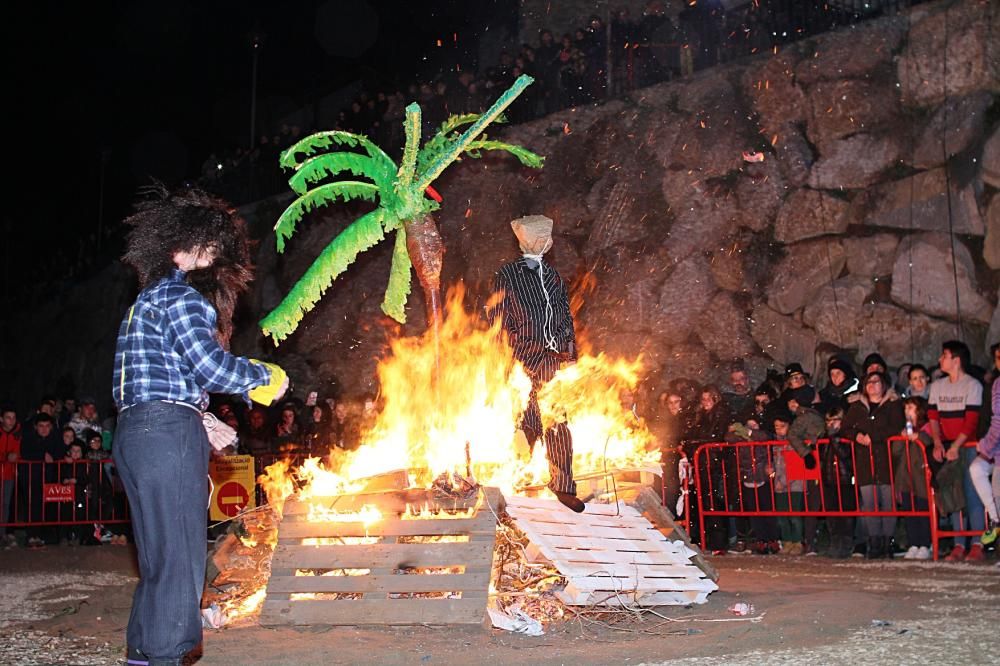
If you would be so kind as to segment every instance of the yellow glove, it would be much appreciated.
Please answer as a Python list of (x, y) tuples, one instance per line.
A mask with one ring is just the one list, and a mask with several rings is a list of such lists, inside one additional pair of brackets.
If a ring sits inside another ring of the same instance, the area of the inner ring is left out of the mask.
[(260, 361), (254, 359), (250, 359), (252, 363), (258, 364), (267, 367), (270, 371), (270, 381), (268, 384), (259, 386), (249, 391), (249, 396), (253, 401), (263, 405), (268, 406), (281, 397), (287, 387), (288, 377), (284, 370), (277, 365)]

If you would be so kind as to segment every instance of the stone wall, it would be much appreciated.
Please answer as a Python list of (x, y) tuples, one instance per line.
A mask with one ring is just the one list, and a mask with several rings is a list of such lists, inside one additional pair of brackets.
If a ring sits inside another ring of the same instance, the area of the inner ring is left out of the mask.
[[(650, 388), (681, 374), (703, 381), (721, 379), (725, 365), (735, 357), (744, 358), (760, 379), (764, 368), (796, 361), (814, 371), (833, 350), (847, 350), (858, 359), (878, 349), (892, 365), (912, 360), (934, 364), (942, 340), (959, 336), (971, 344), (977, 363), (987, 363), (986, 346), (1000, 338), (997, 286), (1000, 279), (1000, 44), (987, 38), (1000, 33), (1000, 13), (976, 0), (921, 4), (910, 15), (890, 17), (798, 43), (783, 51), (734, 63), (595, 107), (572, 109), (504, 131), (505, 136), (547, 156), (544, 170), (523, 169), (506, 157), (466, 160), (434, 184), (445, 198), (438, 218), (446, 246), (444, 284), (465, 283), (469, 309), (483, 305), (496, 267), (518, 255), (508, 220), (539, 212), (554, 218), (556, 239), (550, 260), (566, 278), (588, 286), (577, 325), (595, 350), (645, 358)], [(284, 196), (244, 211), (263, 240), (257, 257), (258, 277), (233, 344), (237, 352), (276, 359), (288, 367), (300, 390), (368, 391), (391, 336), (423, 331), (422, 295), (415, 289), (403, 328), (383, 316), (379, 308), (388, 273), (391, 243), (361, 257), (278, 351), (262, 338), (252, 323), (277, 303), (331, 237), (359, 213), (343, 207), (312, 216), (280, 257), (267, 234), (289, 198)], [(75, 289), (72, 304), (44, 304), (18, 321), (19, 336), (8, 335), (0, 395), (39, 395), (67, 374), (78, 389), (108, 400), (114, 333), (134, 287), (120, 269), (111, 267), (102, 279)], [(746, 151), (762, 153), (763, 162), (745, 161)]]
[[(535, 172), (504, 158), (469, 161), (445, 174), (436, 187), (446, 197), (438, 218), (447, 248), (445, 283), (465, 282), (470, 309), (483, 305), (496, 267), (518, 255), (508, 220), (537, 212), (555, 219), (556, 242), (550, 258), (564, 276), (589, 285), (577, 323), (595, 349), (624, 355), (644, 354), (652, 386), (679, 374), (715, 381), (735, 356), (758, 370), (797, 361), (813, 372), (833, 350), (847, 350), (859, 360), (876, 349), (893, 365), (912, 360), (935, 364), (942, 340), (959, 337), (969, 342), (979, 363), (987, 363), (986, 346), (1000, 337), (997, 307), (1000, 249), (998, 52), (988, 39), (1000, 16), (983, 3), (972, 1), (923, 4), (912, 15), (891, 17), (795, 44), (783, 51), (704, 72), (692, 78), (648, 88), (600, 106), (569, 110), (504, 131), (506, 137), (546, 155), (545, 169)], [(388, 272), (388, 244), (351, 271), (279, 352), (323, 382), (333, 377), (348, 391), (369, 388), (375, 363), (390, 334), (419, 331), (423, 325), (421, 295), (415, 291), (409, 306), (410, 325), (396, 328), (377, 309)], [(315, 253), (348, 218), (337, 216), (309, 224), (308, 238), (296, 240), (280, 271), (263, 270), (261, 307), (272, 306)], [(745, 161), (744, 151), (763, 153), (762, 162)], [(261, 267), (277, 261), (263, 250)]]

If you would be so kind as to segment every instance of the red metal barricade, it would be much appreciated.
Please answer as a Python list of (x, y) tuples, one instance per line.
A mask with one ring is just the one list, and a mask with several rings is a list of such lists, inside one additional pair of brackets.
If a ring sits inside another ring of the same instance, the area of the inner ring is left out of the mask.
[(6, 463), (13, 472), (13, 479), (3, 481), (5, 515), (0, 515), (0, 526), (7, 528), (18, 527), (83, 525), (92, 523), (117, 524), (129, 522), (128, 502), (120, 480), (114, 470), (112, 459), (50, 462), (18, 460)]
[[(939, 547), (939, 540), (943, 538), (966, 537), (980, 537), (985, 530), (987, 521), (984, 510), (984, 519), (982, 527), (964, 530), (942, 529), (938, 526), (938, 517), (935, 512), (935, 517), (932, 523), (932, 540), (934, 556), (935, 561), (938, 557)], [(978, 443), (977, 441), (968, 441), (963, 445), (963, 449), (970, 449), (975, 450)], [(965, 516), (966, 511), (959, 511), (960, 521), (963, 525), (967, 522)], [(931, 509), (936, 511), (936, 502), (931, 502)], [(967, 468), (963, 473), (968, 474)], [(968, 502), (968, 495), (966, 492), (966, 498)]]
[[(923, 445), (896, 436), (885, 443), (893, 506), (878, 506), (878, 493), (874, 493), (874, 510), (864, 511), (857, 476), (859, 464), (873, 471), (876, 467), (875, 451), (869, 447), (866, 455), (858, 453), (863, 448), (844, 441), (818, 440), (814, 453), (815, 467), (808, 468), (801, 457), (789, 448), (787, 441), (711, 443), (701, 445), (694, 453), (694, 475), (700, 542), (705, 546), (705, 522), (707, 517), (898, 517), (921, 517), (929, 520), (935, 557), (937, 552), (937, 539), (949, 533), (938, 532), (930, 470)], [(925, 485), (928, 509), (917, 509), (916, 493), (909, 493), (909, 505), (898, 504), (896, 482), (899, 473), (892, 447), (894, 443), (902, 447), (902, 457), (913, 483)], [(850, 459), (850, 483), (840, 482), (842, 465), (848, 464), (837, 452), (824, 454), (824, 447), (846, 443)], [(799, 510), (793, 508), (792, 482), (802, 482), (804, 507)], [(784, 465), (786, 488), (776, 491), (774, 482), (778, 465)], [(824, 460), (832, 460), (832, 468), (827, 466), (827, 474), (838, 482), (825, 483), (822, 479), (822, 465)], [(776, 498), (785, 495), (787, 509), (776, 510)], [(916, 453), (922, 472), (914, 469), (912, 453)]]

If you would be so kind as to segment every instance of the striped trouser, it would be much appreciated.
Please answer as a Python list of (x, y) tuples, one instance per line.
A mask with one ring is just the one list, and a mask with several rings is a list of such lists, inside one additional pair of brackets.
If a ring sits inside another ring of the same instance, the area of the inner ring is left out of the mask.
[[(558, 423), (543, 433), (550, 475), (549, 488), (554, 491), (576, 494), (576, 486), (573, 476), (573, 445), (571, 432), (565, 423)], [(536, 394), (540, 385), (549, 380), (558, 368), (558, 363), (554, 358), (552, 362), (543, 363), (542, 367), (536, 368), (532, 375), (533, 386), (528, 404), (522, 418), (521, 427), (531, 445), (542, 435), (542, 422)]]

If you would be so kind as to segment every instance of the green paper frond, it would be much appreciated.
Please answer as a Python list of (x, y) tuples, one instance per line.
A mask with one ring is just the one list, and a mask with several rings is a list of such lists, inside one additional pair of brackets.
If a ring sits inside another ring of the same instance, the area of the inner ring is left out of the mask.
[(500, 141), (484, 139), (470, 143), (464, 153), (473, 158), (477, 159), (481, 156), (480, 151), (503, 150), (513, 155), (524, 165), (533, 168), (541, 168), (545, 158), (521, 146)]
[(330, 242), (278, 306), (260, 322), (262, 331), (273, 338), (276, 344), (286, 338), (296, 329), (304, 314), (312, 309), (332, 283), (360, 254), (384, 239), (382, 225), (383, 209), (376, 209), (355, 220)]
[(405, 227), (400, 227), (396, 232), (392, 261), (388, 283), (381, 309), (387, 315), (402, 324), (406, 323), (405, 305), (411, 290), (411, 263), (406, 244), (406, 232)]
[[(387, 186), (391, 188), (391, 180), (392, 172), (386, 174), (371, 157), (351, 152), (336, 152), (315, 156), (302, 163), (288, 182), (292, 190), (300, 195), (305, 194), (311, 185), (344, 172), (348, 172), (357, 177), (369, 178), (381, 187)], [(386, 182), (386, 175), (391, 179)]]
[(397, 188), (401, 190), (407, 187), (412, 182), (421, 135), (421, 109), (416, 103), (412, 103), (406, 107), (404, 124), (405, 138), (404, 152), (397, 178)]
[(473, 123), (479, 119), (482, 114), (476, 113), (469, 113), (465, 114), (457, 114), (449, 116), (441, 125), (436, 136), (447, 135), (460, 127), (466, 125)]
[(507, 108), (521, 93), (529, 85), (535, 80), (531, 77), (522, 74), (508, 90), (504, 92), (490, 108), (484, 113), (444, 152), (420, 174), (416, 187), (416, 191), (422, 191), (441, 175), (443, 171), (459, 157), (469, 144), (473, 142), (484, 129), (488, 125), (500, 116), (503, 110)]
[(396, 166), (392, 159), (380, 148), (364, 135), (338, 130), (314, 133), (304, 138), (281, 153), (278, 164), (285, 169), (298, 169), (302, 163), (298, 158), (300, 154), (306, 157), (314, 155), (318, 152), (333, 145), (362, 148), (369, 156), (385, 168), (395, 171)]
[(379, 189), (376, 185), (359, 181), (340, 181), (320, 186), (299, 197), (291, 203), (281, 215), (274, 228), (277, 239), (277, 249), (279, 253), (283, 252), (285, 240), (291, 237), (295, 229), (295, 224), (303, 218), (305, 214), (319, 207), (335, 202), (339, 199), (344, 202), (354, 199), (362, 199), (374, 201), (379, 193)]

